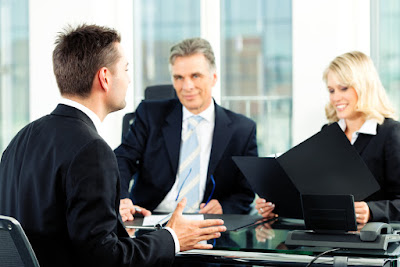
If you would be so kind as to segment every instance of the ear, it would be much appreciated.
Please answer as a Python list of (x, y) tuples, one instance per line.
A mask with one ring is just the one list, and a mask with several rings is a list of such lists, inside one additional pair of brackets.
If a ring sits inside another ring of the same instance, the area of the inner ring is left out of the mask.
[(215, 71), (212, 76), (213, 80), (213, 85), (211, 86), (215, 86), (215, 83), (216, 85), (218, 78), (217, 80), (217, 75), (216, 71)]
[(97, 75), (99, 83), (103, 89), (103, 90), (108, 91), (110, 87), (110, 76), (111, 74), (109, 70), (105, 67), (104, 67), (99, 70)]

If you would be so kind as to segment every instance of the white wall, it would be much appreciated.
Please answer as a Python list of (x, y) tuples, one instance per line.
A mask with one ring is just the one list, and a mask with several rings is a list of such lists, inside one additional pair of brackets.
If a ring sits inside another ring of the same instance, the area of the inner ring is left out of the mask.
[[(368, 54), (370, 50), (370, 42), (369, 1), (365, 0), (293, 0), (293, 144), (297, 144), (318, 131), (325, 122), (324, 107), (329, 98), (322, 80), (322, 72), (331, 60), (337, 55), (352, 50), (360, 50)], [(130, 74), (133, 81), (133, 46), (133, 0), (116, 0), (112, 1), (100, 0), (30, 0), (30, 119), (33, 120), (51, 112), (60, 98), (52, 70), (51, 55), (56, 34), (68, 23), (75, 25), (82, 22), (93, 23), (114, 27), (122, 33), (122, 42), (130, 64)], [(127, 95), (127, 109), (108, 115), (100, 132), (113, 149), (120, 143), (122, 118), (125, 113), (133, 110), (133, 93), (132, 82)], [(210, 23), (202, 23), (202, 35), (214, 36), (213, 40), (217, 42)], [(208, 6), (212, 6), (211, 0), (203, 1), (203, 9)], [(218, 99), (220, 92), (214, 92)], [(201, 14), (210, 14), (203, 10)], [(215, 53), (218, 59), (219, 50)]]
[(293, 116), (293, 145), (297, 144), (319, 131), (322, 125), (327, 122), (325, 118), (324, 106), (329, 101), (326, 86), (322, 80), (322, 73), (329, 63), (335, 57), (343, 53), (354, 50), (359, 50), (369, 55), (370, 50), (370, 12), (369, 1), (365, 0), (293, 0)]
[[(133, 78), (133, 30), (132, 1), (124, 0), (115, 0), (111, 1), (103, 0), (30, 0), (29, 4), (30, 14), (29, 22), (30, 24), (30, 96), (30, 119), (31, 121), (49, 113), (54, 109), (58, 102), (60, 96), (53, 73), (52, 66), (52, 52), (54, 48), (54, 43), (56, 35), (68, 24), (75, 25), (82, 23), (93, 23), (106, 26), (113, 27), (121, 33), (122, 37), (122, 45), (128, 58), (131, 78)], [(122, 118), (125, 113), (133, 110), (133, 90), (132, 83), (128, 90), (127, 97), (127, 107), (123, 110), (109, 115), (105, 120), (102, 128), (98, 130), (113, 149), (120, 143), (121, 138)]]

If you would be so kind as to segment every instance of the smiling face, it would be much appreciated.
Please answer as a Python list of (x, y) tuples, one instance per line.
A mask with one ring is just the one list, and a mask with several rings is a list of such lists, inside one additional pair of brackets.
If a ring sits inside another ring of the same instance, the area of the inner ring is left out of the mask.
[(178, 97), (183, 106), (185, 106), (188, 110), (194, 114), (198, 114), (208, 108), (212, 101), (212, 89), (217, 80), (216, 72), (211, 70), (207, 61), (203, 54), (195, 54), (189, 56), (177, 57), (174, 63), (171, 67), (171, 71), (174, 87)]
[(358, 119), (362, 117), (362, 113), (357, 111), (356, 110), (358, 100), (358, 96), (356, 90), (352, 87), (345, 86), (340, 83), (336, 75), (331, 71), (327, 74), (327, 85), (329, 93), (330, 101), (331, 105), (335, 108), (337, 116), (340, 119), (350, 120), (354, 120)]

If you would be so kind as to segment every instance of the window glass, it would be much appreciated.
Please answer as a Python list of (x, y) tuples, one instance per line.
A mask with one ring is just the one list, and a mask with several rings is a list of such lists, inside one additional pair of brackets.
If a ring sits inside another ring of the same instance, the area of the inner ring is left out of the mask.
[(222, 0), (221, 5), (221, 93), (222, 105), (234, 111), (246, 115), (257, 122), (257, 136), (260, 156), (264, 156), (285, 151), (291, 147), (292, 87), (292, 13), (291, 0), (274, 1), (254, 0), (248, 0), (245, 5), (242, 0)]
[(29, 120), (29, 50), (28, 46), (29, 40), (29, 32), (28, 23), (29, 19), (28, 12), (28, 0), (2, 0), (0, 3), (0, 148), (2, 152), (5, 149), (11, 139)]
[(377, 55), (372, 54), (374, 62), (377, 66), (383, 85), (387, 91), (391, 101), (397, 112), (400, 110), (400, 59), (400, 1), (394, 0), (387, 0), (383, 1), (373, 1), (371, 6), (375, 6), (378, 8), (371, 8), (371, 17), (377, 16), (377, 20), (371, 20), (374, 22), (371, 26), (372, 31), (371, 36), (371, 50), (377, 52)]
[(140, 39), (142, 61), (139, 63), (137, 71), (141, 77), (141, 81), (140, 88), (135, 88), (135, 103), (139, 103), (144, 93), (136, 93), (138, 89), (143, 91), (148, 85), (167, 84), (171, 84), (170, 74), (168, 68), (168, 62), (169, 52), (172, 45), (186, 38), (196, 37), (200, 36), (200, 1), (174, 0), (138, 0), (133, 8), (140, 8), (141, 18), (141, 22), (135, 21), (135, 23), (140, 23), (140, 27), (141, 35), (135, 37)]

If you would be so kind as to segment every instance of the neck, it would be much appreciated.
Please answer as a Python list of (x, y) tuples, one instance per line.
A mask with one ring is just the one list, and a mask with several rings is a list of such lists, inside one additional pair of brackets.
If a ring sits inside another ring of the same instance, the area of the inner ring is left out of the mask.
[(89, 97), (85, 98), (78, 96), (72, 95), (63, 95), (63, 97), (69, 99), (78, 103), (86, 107), (95, 113), (100, 119), (102, 121), (104, 120), (108, 113), (106, 111), (103, 105), (102, 106), (100, 101), (95, 101), (97, 100), (92, 97)]
[(362, 116), (356, 119), (345, 119), (346, 127), (345, 133), (349, 140), (351, 140), (353, 133), (359, 130), (365, 122), (366, 121), (365, 117)]

